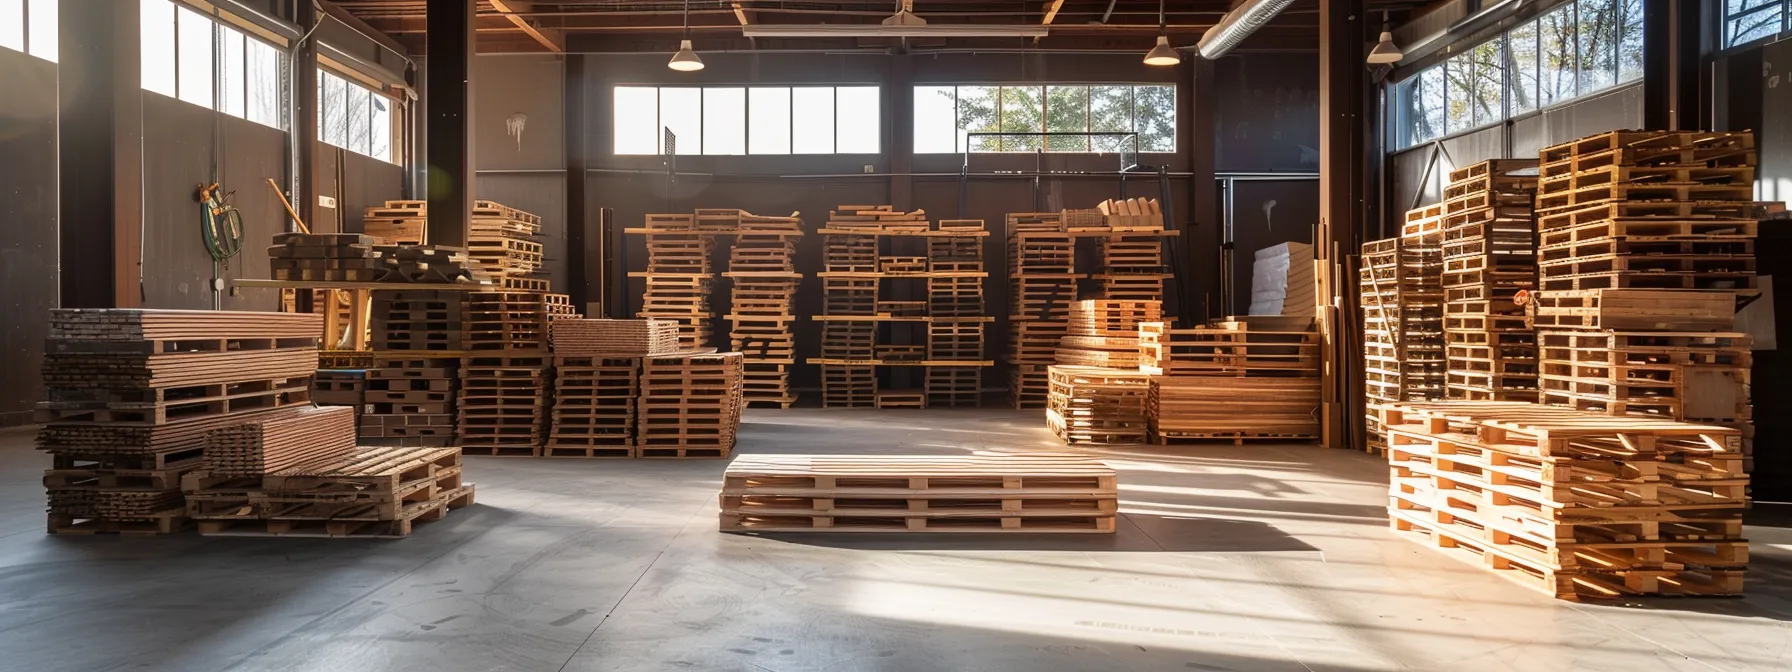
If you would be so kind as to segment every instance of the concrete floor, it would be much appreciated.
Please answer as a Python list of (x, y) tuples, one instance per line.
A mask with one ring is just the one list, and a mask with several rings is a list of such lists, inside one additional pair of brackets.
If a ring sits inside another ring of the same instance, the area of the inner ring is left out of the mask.
[[(43, 535), (42, 455), (32, 451), (28, 430), (0, 435), (0, 670), (56, 670), (774, 670), (1025, 670), (1788, 670), (1792, 658), (1792, 530), (1754, 526), (1749, 598), (1657, 601), (1589, 605), (1558, 601), (1393, 535), (1385, 523), (1385, 467), (1372, 457), (1302, 446), (1210, 446), (1102, 451), (1120, 474), (1123, 516), (1117, 535), (1019, 537), (790, 535), (775, 539), (717, 533), (715, 495), (724, 463), (470, 458), (465, 472), (478, 484), (478, 502), (401, 540), (55, 537)], [(740, 434), (739, 452), (953, 453), (992, 449), (1060, 448), (1036, 412), (989, 411), (867, 412), (754, 410)]]

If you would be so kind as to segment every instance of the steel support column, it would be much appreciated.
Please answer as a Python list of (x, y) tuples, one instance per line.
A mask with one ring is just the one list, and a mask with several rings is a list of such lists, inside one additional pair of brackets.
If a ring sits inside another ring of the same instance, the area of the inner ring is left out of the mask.
[(1355, 256), (1367, 223), (1364, 216), (1370, 183), (1366, 173), (1366, 59), (1362, 0), (1334, 0), (1320, 3), (1319, 63), (1320, 69), (1320, 235), (1315, 237), (1316, 257), (1338, 269), (1332, 296), (1319, 299), (1332, 306), (1320, 309), (1320, 319), (1327, 322), (1327, 339), (1322, 348), (1322, 365), (1326, 381), (1322, 416), (1323, 444), (1335, 448), (1361, 448), (1365, 399), (1361, 385), (1363, 365), (1359, 339), (1350, 337), (1358, 327), (1354, 267), (1347, 261)]
[(1702, 90), (1706, 87), (1700, 72), (1707, 11), (1698, 0), (1644, 0), (1644, 84), (1644, 128), (1659, 130), (1695, 130), (1707, 128), (1712, 124), (1707, 111), (1700, 103)]
[(427, 7), (427, 102), (426, 106), (427, 162), (426, 184), (428, 207), (426, 227), (428, 243), (463, 248), (467, 243), (475, 182), (472, 135), (471, 76), (476, 42), (474, 12), (475, 0), (432, 0)]
[[(321, 192), (317, 164), (319, 137), (319, 82), (316, 33), (312, 33), (293, 53), (293, 119), (290, 127), (294, 137), (293, 148), (294, 154), (292, 184), (293, 207), (307, 227), (318, 227), (318, 199)], [(315, 3), (300, 1), (294, 5), (294, 22), (308, 33), (320, 18)]]
[(1217, 155), (1217, 92), (1214, 62), (1191, 53), (1178, 68), (1179, 79), (1188, 84), (1177, 89), (1182, 92), (1181, 107), (1190, 111), (1183, 120), (1182, 137), (1189, 139), (1187, 148), (1189, 180), (1186, 226), (1176, 247), (1183, 252), (1177, 262), (1181, 271), (1190, 275), (1193, 282), (1186, 284), (1197, 296), (1182, 297), (1182, 306), (1197, 306), (1198, 314), (1177, 316), (1184, 324), (1199, 325), (1209, 318), (1219, 317), (1225, 302), (1220, 293), (1225, 284), (1223, 280), (1223, 222), (1218, 184), (1215, 178)]
[(141, 249), (143, 222), (142, 100), (140, 58), (140, 9), (138, 3), (107, 0), (62, 0), (59, 11), (59, 206), (60, 306), (82, 308), (134, 307), (141, 306)]
[[(573, 305), (590, 317), (602, 317), (601, 303), (605, 295), (600, 282), (593, 282), (593, 278), (603, 278), (603, 247), (607, 242), (600, 239), (594, 244), (588, 233), (587, 200), (586, 196), (588, 155), (585, 85), (585, 74), (589, 56), (578, 54), (567, 54), (564, 66), (564, 130), (566, 153), (567, 290)], [(594, 310), (586, 305), (594, 300), (600, 303), (600, 309)]]

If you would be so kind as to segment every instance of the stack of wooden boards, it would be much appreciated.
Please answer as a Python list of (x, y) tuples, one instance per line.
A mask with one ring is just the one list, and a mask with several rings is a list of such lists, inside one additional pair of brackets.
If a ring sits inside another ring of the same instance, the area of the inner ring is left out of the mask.
[(679, 323), (682, 348), (705, 348), (712, 340), (714, 315), (709, 304), (714, 277), (711, 256), (715, 241), (713, 233), (699, 231), (695, 214), (649, 214), (643, 228), (625, 231), (643, 237), (646, 253), (646, 271), (628, 273), (630, 277), (644, 278), (645, 287), (642, 306), (636, 316), (647, 319), (670, 320)]
[(734, 446), (743, 404), (743, 358), (740, 353), (686, 354), (646, 356), (641, 371), (635, 458), (726, 458)]
[(1389, 517), (1395, 531), (1563, 599), (1606, 598), (1633, 595), (1740, 595), (1749, 547), (1742, 535), (1742, 514), (1748, 502), (1739, 433), (1735, 429), (1642, 417), (1617, 417), (1521, 402), (1448, 401), (1391, 404), (1381, 408), (1391, 470)]
[[(352, 427), (332, 425), (329, 429), (313, 428), (310, 455), (286, 466), (218, 472), (209, 468), (186, 474), (181, 481), (189, 516), (197, 520), (201, 535), (234, 536), (353, 537), (406, 537), (416, 524), (442, 519), (448, 511), (473, 504), (474, 484), (463, 482), (460, 450), (453, 447), (354, 447)], [(242, 427), (229, 434), (218, 430), (207, 441), (207, 457), (225, 450), (224, 446), (242, 442), (252, 429)], [(261, 424), (263, 432), (272, 432), (268, 425), (279, 424), (271, 420)]]
[(1068, 323), (1068, 335), (1060, 339), (1054, 354), (1056, 364), (1137, 370), (1140, 364), (1140, 345), (1138, 325), (1148, 322), (1162, 323), (1161, 301), (1151, 300), (1140, 301), (1101, 299), (1088, 299), (1073, 303)]
[[(468, 233), (467, 257), (481, 273), (503, 288), (542, 291), (549, 289), (547, 279), (537, 277), (543, 266), (543, 246), (532, 239), (541, 230), (538, 216), (490, 201), (479, 200), (474, 202)], [(392, 200), (379, 207), (367, 208), (364, 219), (364, 232), (382, 245), (397, 246), (416, 246), (427, 244), (427, 200)]]
[(306, 403), (322, 325), (320, 316), (245, 312), (117, 309), (61, 309), (53, 311), (42, 374), (49, 398), (38, 406), (38, 446), (51, 454), (55, 464), (44, 475), (49, 503), (48, 530), (52, 533), (169, 533), (185, 525), (179, 476), (200, 466), (206, 432), (242, 423), (285, 407)]
[(1141, 371), (1150, 374), (1146, 413), (1152, 441), (1162, 444), (1181, 441), (1307, 440), (1319, 437), (1321, 390), (1318, 337), (1312, 318), (1287, 316), (1242, 316), (1196, 328), (1176, 329), (1163, 322), (1140, 323)]
[(1488, 160), (1451, 173), (1445, 196), (1443, 257), (1444, 325), (1446, 364), (1446, 396), (1450, 399), (1536, 401), (1537, 355), (1535, 333), (1527, 322), (1518, 295), (1536, 290), (1536, 237), (1533, 212), (1537, 181), (1535, 160)]
[(824, 282), (824, 314), (814, 318), (823, 323), (820, 356), (808, 361), (821, 367), (824, 407), (869, 408), (920, 408), (928, 406), (977, 406), (980, 402), (982, 368), (994, 363), (982, 359), (985, 327), (994, 318), (984, 315), (982, 284), (987, 275), (981, 255), (982, 239), (988, 235), (981, 220), (942, 220), (930, 223), (924, 212), (901, 213), (888, 206), (840, 205), (823, 230), (825, 270), (817, 274)]
[(1084, 276), (1076, 272), (1076, 240), (1064, 227), (1061, 213), (1011, 213), (1006, 218), (1006, 256), (1010, 302), (1008, 342), (1003, 357), (1008, 366), (1011, 398), (1015, 408), (1042, 408), (1047, 405), (1050, 385), (1047, 368), (1056, 362), (1056, 351), (1061, 339), (1068, 334), (1069, 310), (1077, 295), (1077, 281)]
[(273, 245), (268, 248), (272, 279), (298, 281), (335, 281), (368, 282), (375, 281), (385, 274), (379, 263), (379, 254), (373, 250), (374, 240), (371, 236), (344, 233), (328, 234), (284, 233), (273, 236)]
[(798, 217), (767, 217), (736, 210), (715, 211), (698, 210), (701, 225), (720, 218), (736, 233), (725, 276), (731, 280), (730, 312), (724, 317), (729, 321), (732, 350), (742, 353), (745, 369), (744, 394), (747, 404), (760, 403), (786, 408), (797, 399), (789, 388), (790, 367), (796, 363), (793, 331), (795, 294), (803, 274), (796, 272), (794, 260), (796, 240), (805, 234)]
[(754, 532), (1107, 533), (1114, 532), (1118, 505), (1116, 472), (1098, 461), (1074, 455), (1027, 454), (1019, 455), (936, 456), (742, 455), (729, 464), (720, 496), (719, 526), (722, 531)]

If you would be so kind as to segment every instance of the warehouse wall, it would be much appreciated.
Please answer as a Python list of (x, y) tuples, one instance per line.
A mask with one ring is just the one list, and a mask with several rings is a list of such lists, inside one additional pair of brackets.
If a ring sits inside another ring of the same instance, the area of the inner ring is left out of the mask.
[(473, 98), (473, 140), (477, 173), (474, 195), (541, 216), (543, 226), (537, 240), (544, 245), (546, 271), (557, 291), (565, 291), (570, 280), (566, 274), (565, 81), (563, 58), (545, 54), (541, 55), (478, 56), (474, 61), (473, 78), (478, 93)]
[(43, 344), (48, 332), (49, 311), (58, 304), (59, 286), (57, 224), (57, 65), (4, 48), (0, 51), (0, 111), (0, 191), (0, 313), (6, 316), (0, 320), (0, 427), (29, 421), (34, 403), (43, 397), (40, 369)]
[[(1229, 291), (1233, 313), (1242, 314), (1249, 309), (1254, 252), (1289, 241), (1311, 244), (1319, 214), (1319, 182), (1314, 176), (1264, 180), (1262, 174), (1317, 174), (1319, 167), (1319, 77), (1317, 52), (1300, 53), (1257, 53), (1225, 57), (1215, 63), (1215, 90), (1221, 92), (1216, 107), (1216, 168), (1222, 175), (1221, 199), (1231, 203), (1230, 224), (1232, 251)], [(1252, 173), (1251, 179), (1226, 180), (1226, 173)]]
[(405, 169), (401, 166), (319, 142), (315, 154), (320, 177), (318, 186), (320, 194), (334, 197), (338, 202), (335, 208), (318, 207), (319, 223), (308, 223), (316, 232), (362, 232), (366, 208), (383, 206), (385, 201), (404, 198)]

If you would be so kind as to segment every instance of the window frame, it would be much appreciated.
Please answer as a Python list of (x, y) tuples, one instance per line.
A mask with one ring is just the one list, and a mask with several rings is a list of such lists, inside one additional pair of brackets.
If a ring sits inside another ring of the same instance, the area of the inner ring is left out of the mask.
[[(1744, 9), (1732, 12), (1729, 8), (1730, 0), (1720, 0), (1713, 4), (1712, 10), (1717, 26), (1719, 39), (1720, 51), (1738, 50), (1757, 44), (1773, 41), (1792, 33), (1792, 0), (1774, 0), (1756, 7)], [(1738, 21), (1749, 16), (1764, 14), (1770, 12), (1777, 13), (1779, 17), (1779, 25), (1777, 30), (1739, 41), (1733, 29)]]
[[(291, 132), (291, 120), (284, 97), (291, 84), (291, 62), (284, 46), (270, 37), (267, 31), (230, 13), (214, 8), (209, 13), (201, 8), (175, 0), (162, 0), (170, 9), (171, 22), (167, 25), (170, 51), (167, 68), (171, 75), (170, 90), (166, 92), (140, 85), (142, 89), (285, 132)], [(204, 19), (210, 34), (210, 79), (211, 99), (209, 104), (201, 105), (181, 96), (181, 64), (180, 19), (184, 10)], [(255, 43), (274, 56), (274, 89), (283, 98), (277, 106), (275, 124), (270, 125), (250, 113), (249, 100), (256, 85), (266, 83), (259, 70), (250, 68), (251, 53), (257, 50)], [(228, 93), (223, 78), (225, 74), (225, 36), (241, 37), (244, 46), (238, 54), (243, 81), (240, 92), (242, 115), (235, 114), (228, 110), (223, 98)], [(140, 68), (148, 64), (148, 59), (140, 52)]]
[[(1173, 129), (1181, 112), (1178, 84), (1174, 82), (1133, 81), (1123, 82), (1065, 81), (1033, 82), (991, 82), (963, 81), (958, 82), (915, 82), (910, 89), (916, 92), (924, 88), (932, 92), (943, 89), (952, 90), (953, 109), (951, 118), (953, 137), (952, 152), (916, 150), (915, 154), (939, 155), (977, 153), (1022, 154), (1040, 152), (1054, 154), (1107, 154), (1117, 150), (1098, 148), (1100, 136), (1091, 136), (1083, 149), (1053, 149), (1053, 138), (1024, 139), (1015, 143), (1019, 147), (1011, 149), (1000, 139), (983, 139), (978, 149), (971, 148), (965, 135), (969, 130), (960, 126), (959, 111), (964, 97), (960, 91), (965, 88), (988, 89), (994, 112), (993, 126), (999, 133), (1004, 127), (1007, 115), (1006, 92), (1010, 89), (1033, 89), (1037, 95), (1039, 124), (1033, 131), (1008, 131), (1045, 133), (1052, 125), (1050, 101), (1053, 89), (1081, 88), (1083, 133), (1138, 134), (1140, 129), (1139, 106), (1139, 89), (1146, 87), (1170, 89), (1170, 124)], [(1097, 131), (1095, 90), (1126, 88), (1126, 121), (1122, 130)], [(1173, 154), (1178, 152), (1179, 139), (1173, 130), (1168, 138), (1169, 149), (1146, 149), (1142, 138), (1139, 143), (1137, 153)], [(990, 142), (998, 143), (995, 149), (987, 149)], [(911, 102), (911, 122), (916, 113)]]
[[(321, 91), (329, 77), (340, 80), (345, 88), (342, 99), (343, 142), (339, 144), (327, 140), (324, 125), (329, 113), (325, 96), (319, 94), (317, 109), (319, 125), (318, 141), (359, 155), (401, 166), (403, 137), (401, 125), (406, 112), (406, 101), (384, 90), (370, 79), (347, 68), (336, 67), (335, 63), (321, 58), (318, 68), (318, 83)], [(353, 126), (348, 116), (349, 108), (348, 101), (357, 89), (368, 94), (366, 109), (367, 152), (351, 146), (355, 142), (349, 135)], [(387, 157), (374, 153), (371, 144), (377, 136), (374, 131), (378, 116), (374, 105), (383, 101), (387, 106)]]
[[(742, 90), (743, 108), (739, 122), (743, 130), (744, 150), (739, 152), (711, 153), (705, 139), (706, 133), (700, 130), (693, 149), (688, 138), (680, 136), (678, 146), (679, 156), (755, 157), (770, 156), (876, 156), (885, 153), (884, 132), (887, 120), (881, 118), (884, 87), (880, 82), (837, 82), (833, 83), (795, 82), (710, 83), (699, 85), (686, 85), (658, 82), (618, 82), (609, 86), (612, 106), (610, 156), (659, 156), (663, 149), (663, 132), (666, 107), (661, 92), (666, 89), (695, 89), (698, 93), (697, 127), (701, 130), (709, 125), (707, 102), (710, 90)], [(841, 152), (839, 89), (871, 89), (877, 97), (876, 150), (871, 152)], [(618, 129), (619, 116), (615, 114), (616, 92), (621, 89), (651, 90), (656, 103), (653, 118), (653, 153), (618, 152), (622, 129)], [(753, 139), (753, 103), (755, 90), (782, 90), (787, 97), (785, 110), (787, 141), (779, 151), (756, 151)], [(799, 106), (796, 101), (797, 91), (805, 89), (826, 89), (831, 103), (828, 152), (799, 150), (800, 138), (816, 136), (798, 132), (798, 120), (804, 118), (798, 110), (809, 110), (810, 106)]]

